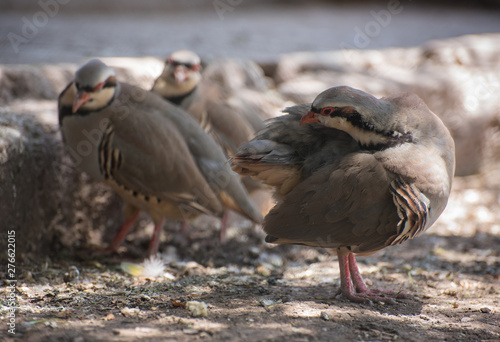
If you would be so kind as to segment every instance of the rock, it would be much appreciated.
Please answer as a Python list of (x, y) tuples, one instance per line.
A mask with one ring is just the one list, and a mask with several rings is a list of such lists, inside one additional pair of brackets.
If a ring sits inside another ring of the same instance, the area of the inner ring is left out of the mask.
[(50, 99), (56, 99), (59, 93), (64, 87), (73, 77), (74, 70), (76, 70), (76, 66), (70, 65), (46, 65), (42, 66), (28, 65), (4, 65), (0, 67), (0, 104), (10, 102), (16, 99), (23, 98)]
[[(122, 219), (121, 202), (112, 192), (102, 185), (91, 181), (75, 167), (69, 156), (64, 152), (58, 127), (55, 100), (36, 100), (28, 99), (15, 101), (0, 107), (0, 213), (2, 230), (14, 230), (16, 237), (16, 258), (35, 257), (42, 260), (73, 248), (82, 248), (101, 243), (106, 232), (117, 229)], [(0, 249), (6, 250), (7, 239), (0, 239)]]
[(257, 64), (251, 60), (220, 58), (212, 61), (208, 64), (203, 72), (204, 77), (216, 83), (224, 89), (230, 92), (237, 91), (244, 89), (249, 89), (264, 92), (268, 90), (271, 80), (265, 77), (262, 68)]
[(399, 48), (380, 50), (345, 50), (326, 52), (303, 52), (284, 55), (278, 64), (275, 76), (279, 91), (285, 98), (295, 102), (310, 102), (321, 91), (333, 86), (346, 85), (361, 89), (379, 97), (399, 92), (413, 92), (420, 96), (427, 104), (444, 122), (450, 130), (455, 140), (457, 165), (456, 175), (460, 176), (474, 174), (492, 158), (498, 161), (498, 154), (493, 153), (500, 147), (498, 135), (500, 116), (500, 104), (497, 100), (500, 90), (500, 62), (497, 57), (500, 52), (500, 34), (488, 34), (484, 35), (470, 35), (452, 39), (431, 42), (419, 47), (403, 49)]
[(193, 301), (189, 301), (186, 303), (186, 307), (190, 312), (193, 317), (206, 317), (208, 314), (208, 308), (206, 303), (205, 302)]
[(329, 321), (331, 318), (329, 314), (324, 311), (321, 311), (320, 316), (321, 319), (325, 321)]

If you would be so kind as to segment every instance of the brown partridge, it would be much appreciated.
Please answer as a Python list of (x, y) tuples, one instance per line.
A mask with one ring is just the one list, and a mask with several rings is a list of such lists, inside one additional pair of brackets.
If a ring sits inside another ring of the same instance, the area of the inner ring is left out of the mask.
[(264, 227), (267, 242), (279, 244), (298, 244), (327, 248), (338, 255), (341, 278), (341, 293), (349, 299), (356, 302), (377, 301), (391, 302), (397, 294), (390, 291), (369, 290), (360, 275), (354, 255), (368, 255), (390, 246), (399, 244), (424, 232), (433, 224), (445, 208), (450, 193), (455, 164), (454, 143), (447, 129), (439, 118), (414, 94), (400, 94), (378, 99), (362, 91), (344, 86), (329, 89), (318, 95), (312, 104), (299, 105), (285, 110), (288, 114), (275, 119), (247, 145), (241, 147), (232, 160), (234, 170), (241, 174), (254, 176), (275, 188), (277, 204), (265, 218)]
[[(180, 50), (171, 54), (166, 61), (163, 72), (155, 81), (151, 91), (161, 96), (165, 99), (185, 110), (196, 119), (206, 132), (210, 134), (228, 156), (236, 152), (237, 148), (250, 140), (254, 132), (253, 125), (247, 118), (249, 114), (242, 115), (241, 110), (236, 110), (228, 103), (226, 91), (211, 80), (206, 80), (202, 77), (200, 57), (192, 51)], [(242, 180), (249, 193), (260, 187), (260, 183), (247, 178)], [(225, 232), (227, 215), (226, 211), (221, 224), (220, 239), (225, 241)], [(257, 117), (254, 121), (260, 121)]]
[(94, 179), (105, 182), (122, 197), (126, 204), (127, 219), (109, 248), (116, 249), (132, 226), (140, 210), (149, 213), (156, 224), (149, 250), (151, 255), (158, 251), (158, 236), (165, 218), (188, 220), (200, 214), (221, 215), (227, 207), (256, 222), (261, 222), (261, 215), (250, 200), (236, 173), (232, 172), (222, 151), (212, 138), (206, 134), (196, 121), (182, 110), (152, 93), (129, 84), (117, 81), (114, 70), (95, 58), (82, 66), (75, 74), (75, 79), (61, 92), (58, 102), (60, 125), (64, 142), (67, 148), (80, 155), (79, 167)]

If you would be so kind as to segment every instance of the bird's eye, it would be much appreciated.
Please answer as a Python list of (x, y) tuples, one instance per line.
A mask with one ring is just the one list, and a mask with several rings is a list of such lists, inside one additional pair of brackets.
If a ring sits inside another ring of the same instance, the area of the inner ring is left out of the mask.
[(332, 107), (326, 107), (322, 109), (321, 108), (320, 114), (324, 116), (328, 116), (330, 115), (334, 112), (334, 108)]
[(175, 68), (181, 65), (182, 65), (182, 63), (174, 60), (173, 59), (169, 59), (168, 62), (171, 65)]
[(104, 87), (105, 83), (106, 82), (100, 82), (97, 86), (92, 89), (92, 92), (96, 92), (99, 91)]

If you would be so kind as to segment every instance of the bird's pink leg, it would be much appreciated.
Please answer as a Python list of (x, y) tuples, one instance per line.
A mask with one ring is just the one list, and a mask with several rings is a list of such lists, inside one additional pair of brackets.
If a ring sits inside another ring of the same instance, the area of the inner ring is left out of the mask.
[(375, 297), (384, 298), (376, 295), (378, 295), (390, 297), (400, 299), (410, 298), (410, 296), (403, 292), (398, 292), (390, 290), (373, 289), (369, 290), (366, 285), (358, 269), (354, 254), (351, 253), (349, 256), (349, 268), (350, 266), (352, 280), (355, 286), (358, 293), (363, 293), (369, 296), (375, 295)]
[(227, 226), (229, 215), (229, 210), (225, 210), (222, 216), (221, 220), (221, 224), (219, 234), (219, 242), (221, 243), (225, 243), (227, 238)]
[(149, 257), (153, 256), (157, 254), (159, 249), (160, 238), (162, 230), (165, 220), (164, 216), (160, 221), (156, 224), (155, 225), (152, 237), (150, 241), (149, 247), (148, 250), (148, 255)]
[(119, 230), (114, 237), (111, 243), (108, 247), (96, 253), (100, 254), (108, 254), (116, 252), (116, 251), (123, 241), (137, 220), (141, 211), (137, 210), (123, 223)]
[(395, 293), (390, 291), (386, 292), (378, 290), (372, 291), (368, 289), (358, 269), (354, 254), (342, 250), (338, 250), (338, 255), (341, 280), (341, 286), (340, 291), (345, 297), (354, 302), (367, 303), (371, 301), (389, 303), (393, 304), (396, 302), (392, 298), (382, 296), (386, 294)]
[[(349, 254), (341, 253), (339, 250), (338, 257), (340, 274), (341, 284), (340, 288), (340, 292), (349, 299), (355, 301), (359, 301), (354, 292), (354, 289), (350, 274), (349, 260), (348, 257)], [(361, 299), (361, 302), (366, 302), (366, 299)]]
[(349, 269), (350, 271), (352, 281), (358, 293), (364, 293), (368, 291), (368, 289), (359, 271), (355, 257), (353, 253), (349, 253), (348, 256)]

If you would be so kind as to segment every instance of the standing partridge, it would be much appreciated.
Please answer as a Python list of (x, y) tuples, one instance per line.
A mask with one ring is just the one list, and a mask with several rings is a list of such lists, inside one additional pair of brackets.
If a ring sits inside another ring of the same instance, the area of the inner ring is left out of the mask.
[(279, 244), (299, 244), (326, 248), (338, 255), (341, 279), (340, 293), (355, 302), (379, 301), (392, 302), (398, 294), (390, 291), (368, 290), (359, 271), (354, 254), (367, 255), (390, 246), (399, 244), (424, 232), (435, 222), (447, 204), (455, 168), (454, 143), (447, 129), (439, 118), (414, 94), (400, 94), (378, 99), (362, 91), (343, 86), (328, 89), (317, 96), (313, 103), (291, 107), (284, 111), (289, 114), (274, 119), (253, 141), (241, 147), (232, 160), (234, 170), (242, 174), (251, 175), (274, 187), (278, 203), (265, 218), (264, 227), (267, 242)]
[[(226, 91), (221, 87), (210, 80), (204, 80), (201, 73), (200, 57), (192, 51), (180, 50), (171, 54), (166, 61), (163, 72), (155, 81), (151, 91), (185, 110), (195, 118), (205, 131), (210, 134), (228, 156), (234, 154), (239, 146), (247, 143), (254, 133), (254, 123), (247, 119), (248, 115), (242, 115), (240, 110), (235, 110), (233, 106), (229, 105)], [(242, 180), (249, 193), (261, 187), (260, 183), (247, 178)], [(226, 211), (221, 224), (220, 239), (224, 241), (227, 216)], [(252, 121), (262, 121), (258, 118)]]
[(227, 207), (256, 222), (261, 222), (261, 215), (250, 200), (236, 173), (232, 172), (221, 149), (190, 115), (154, 94), (138, 87), (117, 81), (114, 70), (95, 58), (76, 71), (75, 78), (61, 93), (58, 100), (59, 120), (64, 143), (73, 155), (78, 155), (77, 165), (95, 180), (103, 181), (119, 194), (126, 204), (127, 219), (110, 246), (110, 250), (115, 250), (123, 240), (137, 218), (140, 210), (148, 212), (156, 223), (149, 250), (149, 254), (157, 254), (159, 240), (158, 236), (165, 218), (169, 218), (186, 221), (200, 214), (221, 215)]

